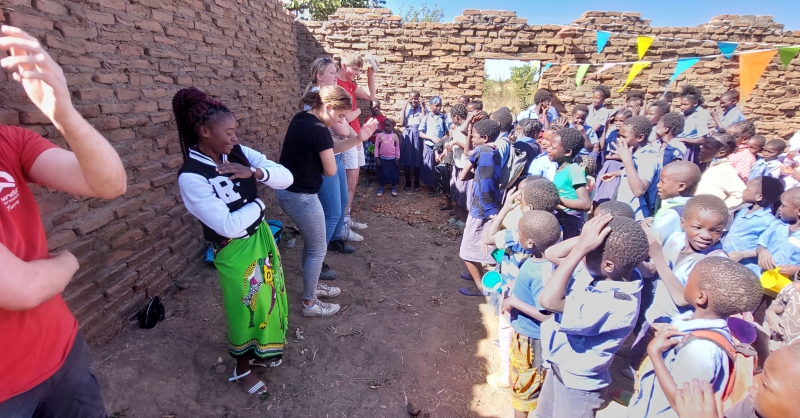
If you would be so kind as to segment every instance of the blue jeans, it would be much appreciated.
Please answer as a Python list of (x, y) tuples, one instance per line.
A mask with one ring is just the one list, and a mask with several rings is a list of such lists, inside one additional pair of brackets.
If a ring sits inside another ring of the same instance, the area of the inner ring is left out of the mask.
[(302, 255), (303, 277), (303, 300), (316, 301), (316, 289), (327, 249), (327, 242), (325, 241), (324, 214), (322, 206), (316, 194), (295, 193), (284, 190), (277, 190), (276, 195), (281, 208), (292, 220), (299, 231), (304, 243)]
[(347, 206), (348, 202), (348, 193), (346, 175), (343, 163), (341, 158), (341, 154), (336, 154), (335, 158), (337, 165), (337, 173), (329, 177), (323, 175), (323, 180), (322, 185), (317, 194), (322, 205), (324, 212), (326, 231), (326, 239), (327, 243), (340, 239), (343, 223), (345, 216), (344, 210)]

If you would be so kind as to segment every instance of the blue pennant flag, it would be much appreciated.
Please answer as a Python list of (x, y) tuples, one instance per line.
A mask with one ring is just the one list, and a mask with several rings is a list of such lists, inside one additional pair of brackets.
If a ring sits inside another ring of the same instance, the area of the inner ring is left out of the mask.
[(728, 59), (732, 59), (731, 58), (738, 45), (738, 43), (732, 42), (720, 42), (722, 41), (718, 42), (718, 47), (723, 55)]
[(597, 52), (601, 54), (610, 37), (611, 33), (612, 32), (602, 31), (596, 31), (597, 41)]
[(697, 57), (691, 57), (689, 58), (680, 58), (677, 62), (674, 72), (665, 90), (665, 93), (669, 88), (669, 87), (677, 78), (680, 74), (691, 67), (701, 59)]

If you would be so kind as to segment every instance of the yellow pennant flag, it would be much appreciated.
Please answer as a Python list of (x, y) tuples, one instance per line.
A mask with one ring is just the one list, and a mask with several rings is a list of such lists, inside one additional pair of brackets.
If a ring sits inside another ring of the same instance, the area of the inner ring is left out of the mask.
[(639, 73), (646, 67), (650, 65), (650, 62), (637, 62), (633, 64), (631, 71), (628, 76), (626, 83), (617, 91), (622, 92)]
[(639, 59), (640, 61), (654, 41), (654, 37), (648, 36), (637, 36), (637, 47)]
[(766, 51), (751, 53), (744, 53), (739, 56), (740, 68), (740, 99), (743, 103), (748, 99), (759, 79), (778, 51), (776, 50), (768, 50)]

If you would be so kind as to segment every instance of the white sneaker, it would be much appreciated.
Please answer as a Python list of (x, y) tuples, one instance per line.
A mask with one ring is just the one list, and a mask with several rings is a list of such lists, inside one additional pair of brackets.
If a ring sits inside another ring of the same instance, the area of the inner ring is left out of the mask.
[(359, 230), (363, 230), (368, 228), (368, 224), (358, 222), (351, 218), (347, 221), (347, 226), (351, 228), (352, 229)]
[(318, 283), (316, 289), (316, 293), (317, 297), (321, 297), (332, 298), (341, 295), (341, 289), (337, 287), (327, 285), (322, 283)]
[(319, 317), (330, 316), (334, 315), (340, 311), (340, 305), (331, 303), (327, 303), (316, 300), (314, 304), (310, 306), (303, 305), (302, 316), (307, 317)]
[(341, 239), (345, 241), (356, 242), (364, 241), (364, 237), (359, 234), (355, 232), (348, 226), (344, 225), (341, 232)]

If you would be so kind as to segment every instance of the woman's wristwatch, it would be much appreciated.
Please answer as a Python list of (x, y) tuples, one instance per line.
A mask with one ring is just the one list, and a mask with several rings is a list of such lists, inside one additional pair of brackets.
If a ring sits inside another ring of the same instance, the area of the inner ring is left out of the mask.
[(257, 168), (252, 166), (250, 167), (249, 168), (251, 172), (253, 177), (256, 177), (257, 172)]

